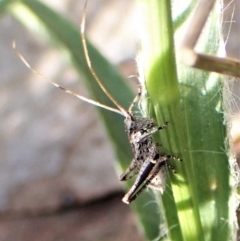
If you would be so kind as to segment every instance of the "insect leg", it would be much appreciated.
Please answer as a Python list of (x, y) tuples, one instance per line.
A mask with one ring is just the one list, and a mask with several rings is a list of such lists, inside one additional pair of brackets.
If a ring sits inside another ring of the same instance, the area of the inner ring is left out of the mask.
[(167, 167), (171, 169), (174, 173), (177, 173), (173, 165), (170, 164), (168, 160), (170, 159), (179, 160), (177, 161), (181, 161), (183, 160), (178, 157), (173, 155), (166, 155), (162, 153), (159, 155), (164, 156), (167, 158), (166, 163)]
[(166, 155), (162, 153), (159, 155), (163, 156), (166, 156), (168, 160), (169, 159), (174, 159), (175, 160), (182, 161), (182, 159), (176, 156), (172, 155)]
[(141, 88), (139, 85), (138, 90), (138, 92), (130, 106), (128, 112), (129, 110), (129, 114), (130, 113), (134, 112), (132, 110), (136, 103), (140, 100), (142, 91), (141, 92)]
[(157, 132), (167, 127), (168, 126), (168, 122), (165, 122), (164, 124), (158, 127), (153, 127), (150, 131), (146, 133), (141, 135), (141, 139), (138, 141), (143, 141), (144, 139)]
[(135, 170), (136, 166), (136, 161), (133, 159), (130, 165), (123, 174), (119, 177), (120, 181), (126, 181), (126, 180), (131, 178), (137, 174), (139, 172), (133, 172), (131, 171)]
[(169, 155), (161, 154), (158, 159), (157, 162), (153, 160), (149, 161), (150, 160), (146, 160), (143, 164), (139, 172), (138, 178), (136, 180), (134, 184), (127, 194), (123, 197), (122, 201), (128, 204), (134, 200), (135, 200), (138, 195), (147, 187), (156, 176), (162, 168), (166, 165), (175, 173), (176, 173), (175, 169), (174, 168), (168, 161), (168, 159), (172, 159), (180, 161), (182, 161), (180, 158), (172, 155)]
[[(128, 204), (133, 201), (136, 197), (135, 195), (136, 191), (138, 194), (138, 188), (142, 185), (149, 175), (149, 174), (152, 170), (155, 164), (152, 162), (148, 160), (146, 160), (143, 164), (139, 172), (139, 174), (133, 185), (126, 195), (123, 197), (122, 201)], [(135, 198), (132, 198), (133, 197)]]
[(123, 197), (122, 201), (128, 204), (135, 200), (138, 195), (148, 186), (151, 181), (158, 173), (162, 167), (166, 164), (165, 161), (165, 160), (160, 161), (159, 159), (157, 163), (153, 160), (146, 160), (142, 166), (139, 172), (139, 174), (135, 182), (132, 187), (124, 197)]

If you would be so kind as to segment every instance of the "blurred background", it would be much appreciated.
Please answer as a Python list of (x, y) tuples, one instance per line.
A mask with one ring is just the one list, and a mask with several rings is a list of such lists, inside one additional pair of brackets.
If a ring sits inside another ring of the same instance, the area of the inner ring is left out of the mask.
[[(1, 77), (0, 100), (1, 104), (0, 149), (1, 154), (0, 171), (0, 240), (33, 240), (40, 241), (63, 240), (99, 241), (104, 240), (142, 240), (136, 228), (134, 217), (128, 206), (122, 203), (121, 199), (124, 194), (123, 186), (119, 181), (114, 169), (115, 159), (112, 148), (98, 115), (95, 107), (83, 102), (55, 88), (42, 78), (33, 73), (25, 67), (11, 47), (14, 38), (18, 47), (31, 65), (39, 72), (50, 79), (84, 96), (90, 97), (74, 69), (70, 67), (69, 60), (64, 57), (64, 53), (53, 48), (44, 38), (40, 38), (29, 31), (8, 13), (1, 15), (0, 28), (0, 69)], [(137, 45), (134, 16), (135, 12), (133, 0), (89, 0), (87, 15), (87, 35), (92, 42), (126, 77), (130, 85), (136, 86), (136, 79), (127, 77), (137, 74), (135, 59), (137, 52)], [(227, 49), (230, 56), (240, 59), (239, 36), (239, 27), (240, 5), (239, 1), (225, 1), (224, 18), (224, 33), (227, 37), (231, 26), (231, 34), (228, 39)], [(84, 1), (70, 0), (43, 1), (77, 25), (79, 25), (83, 9)], [(239, 122), (235, 123), (233, 133), (237, 133), (235, 140), (239, 135)], [(233, 89), (238, 95), (240, 87), (237, 82)]]

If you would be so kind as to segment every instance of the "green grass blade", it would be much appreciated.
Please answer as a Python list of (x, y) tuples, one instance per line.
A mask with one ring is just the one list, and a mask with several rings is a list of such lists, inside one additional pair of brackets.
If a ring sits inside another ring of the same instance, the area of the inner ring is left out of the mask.
[[(173, 1), (172, 7), (169, 0), (138, 0), (139, 5), (143, 11), (141, 15), (143, 22), (139, 25), (143, 26), (142, 43), (142, 54), (144, 70), (149, 98), (149, 115), (155, 117), (159, 125), (169, 120), (169, 126), (166, 131), (161, 131), (159, 141), (163, 145), (162, 149), (165, 153), (179, 155), (183, 160), (183, 164), (173, 163), (179, 174), (173, 175), (170, 171), (167, 185), (172, 186), (166, 189), (162, 199), (168, 230), (163, 230), (162, 237), (167, 231), (171, 240), (229, 240), (234, 221), (229, 218), (235, 210), (229, 210), (229, 203), (231, 198), (230, 175), (228, 160), (225, 149), (226, 128), (223, 123), (222, 92), (222, 80), (218, 75), (185, 68), (177, 63), (175, 59), (173, 29), (171, 10), (179, 11), (183, 8), (176, 9), (175, 4), (179, 6), (179, 1)], [(220, 8), (215, 8), (207, 27), (202, 35), (198, 50), (208, 54), (216, 54), (219, 46), (220, 29), (216, 28)]]

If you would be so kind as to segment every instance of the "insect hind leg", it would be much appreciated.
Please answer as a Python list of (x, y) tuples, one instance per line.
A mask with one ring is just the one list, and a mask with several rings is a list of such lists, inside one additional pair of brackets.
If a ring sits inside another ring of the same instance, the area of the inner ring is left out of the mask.
[(145, 165), (142, 166), (137, 179), (136, 180), (134, 184), (127, 194), (123, 197), (122, 201), (128, 204), (130, 203), (137, 198), (142, 191), (146, 189), (146, 188), (156, 176), (166, 163), (165, 159), (161, 161), (159, 161), (156, 163), (155, 164), (151, 161), (146, 162)]

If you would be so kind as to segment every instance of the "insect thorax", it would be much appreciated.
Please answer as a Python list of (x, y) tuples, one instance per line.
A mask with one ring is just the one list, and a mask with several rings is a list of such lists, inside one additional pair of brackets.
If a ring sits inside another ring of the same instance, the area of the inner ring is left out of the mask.
[(125, 125), (129, 140), (134, 156), (135, 164), (138, 169), (138, 167), (140, 168), (143, 163), (147, 158), (151, 158), (152, 160), (156, 159), (159, 155), (158, 148), (157, 150), (157, 145), (154, 141), (151, 134), (150, 134), (152, 129), (156, 127), (155, 121), (154, 120), (150, 118), (140, 117), (129, 115), (130, 116), (125, 119)]

